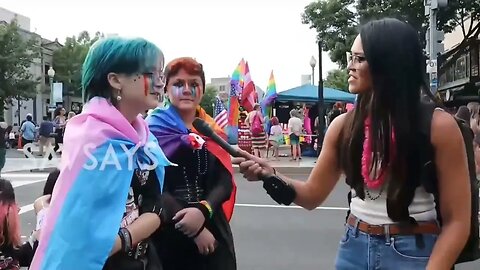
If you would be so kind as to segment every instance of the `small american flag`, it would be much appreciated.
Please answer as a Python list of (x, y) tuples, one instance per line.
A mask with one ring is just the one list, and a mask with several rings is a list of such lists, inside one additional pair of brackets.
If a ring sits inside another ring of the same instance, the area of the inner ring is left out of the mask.
[(226, 110), (222, 102), (218, 96), (217, 95), (214, 111), (214, 119), (217, 124), (223, 129), (227, 125), (228, 121), (228, 115)]

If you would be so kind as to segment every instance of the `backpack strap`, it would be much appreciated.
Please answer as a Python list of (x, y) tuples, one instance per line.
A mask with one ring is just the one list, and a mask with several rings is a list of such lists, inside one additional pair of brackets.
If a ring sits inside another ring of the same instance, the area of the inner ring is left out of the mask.
[(431, 130), (432, 120), (434, 112), (437, 108), (436, 104), (432, 103), (421, 103), (419, 113), (420, 117), (419, 122), (419, 137), (420, 143), (418, 144), (420, 148), (419, 150), (420, 160), (422, 164), (422, 168), (420, 176), (421, 184), (425, 189), (426, 191), (435, 195), (438, 191), (437, 183), (436, 178), (436, 170), (434, 160), (434, 149), (431, 143)]

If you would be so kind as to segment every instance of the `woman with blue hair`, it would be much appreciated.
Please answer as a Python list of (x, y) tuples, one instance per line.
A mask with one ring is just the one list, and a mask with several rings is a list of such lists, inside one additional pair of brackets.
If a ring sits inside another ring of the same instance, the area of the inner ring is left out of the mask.
[(82, 72), (82, 85), (85, 104), (82, 113), (69, 120), (64, 137), (64, 146), (59, 176), (52, 195), (49, 208), (42, 230), (38, 248), (32, 263), (32, 269), (51, 270), (55, 269), (86, 270), (115, 269), (158, 269), (158, 262), (154, 262), (149, 237), (161, 224), (162, 207), (159, 198), (163, 184), (164, 167), (170, 165), (141, 115), (145, 111), (157, 107), (165, 85), (163, 72), (164, 60), (162, 52), (152, 43), (143, 39), (128, 39), (116, 37), (99, 40), (92, 46), (85, 59)]

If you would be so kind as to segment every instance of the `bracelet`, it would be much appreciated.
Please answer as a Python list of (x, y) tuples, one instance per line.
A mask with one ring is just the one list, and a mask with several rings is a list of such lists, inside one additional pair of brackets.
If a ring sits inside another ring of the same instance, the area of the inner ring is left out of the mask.
[(125, 252), (125, 253), (129, 252), (132, 248), (132, 240), (130, 232), (125, 228), (120, 228), (118, 234), (121, 240), (121, 250)]
[(205, 224), (203, 224), (194, 236), (190, 237), (193, 239), (196, 239), (194, 238), (198, 237), (199, 234), (204, 230), (205, 226)]
[(213, 216), (213, 210), (209, 203), (205, 200), (201, 200), (203, 201), (200, 201), (200, 205), (201, 204), (208, 210), (209, 218), (211, 219)]

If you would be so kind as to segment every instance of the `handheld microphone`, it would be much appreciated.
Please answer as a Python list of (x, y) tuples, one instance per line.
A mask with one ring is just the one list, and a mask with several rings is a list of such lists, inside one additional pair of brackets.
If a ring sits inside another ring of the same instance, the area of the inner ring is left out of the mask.
[(199, 118), (196, 118), (193, 122), (192, 124), (195, 129), (200, 133), (205, 136), (210, 138), (233, 157), (242, 157), (247, 158), (239, 151), (233, 147), (216, 133), (214, 131), (205, 121)]
[[(263, 181), (263, 187), (267, 192), (277, 203), (286, 205), (290, 205), (294, 200), (296, 196), (296, 192), (294, 188), (282, 179), (276, 175), (267, 176), (263, 175), (258, 175), (259, 179)], [(219, 136), (213, 130), (206, 122), (199, 118), (196, 118), (192, 124), (195, 129), (200, 133), (205, 136), (210, 138), (226, 151), (233, 157), (242, 157), (246, 159), (250, 159), (249, 155), (243, 155), (243, 153), (234, 148), (223, 139)]]

